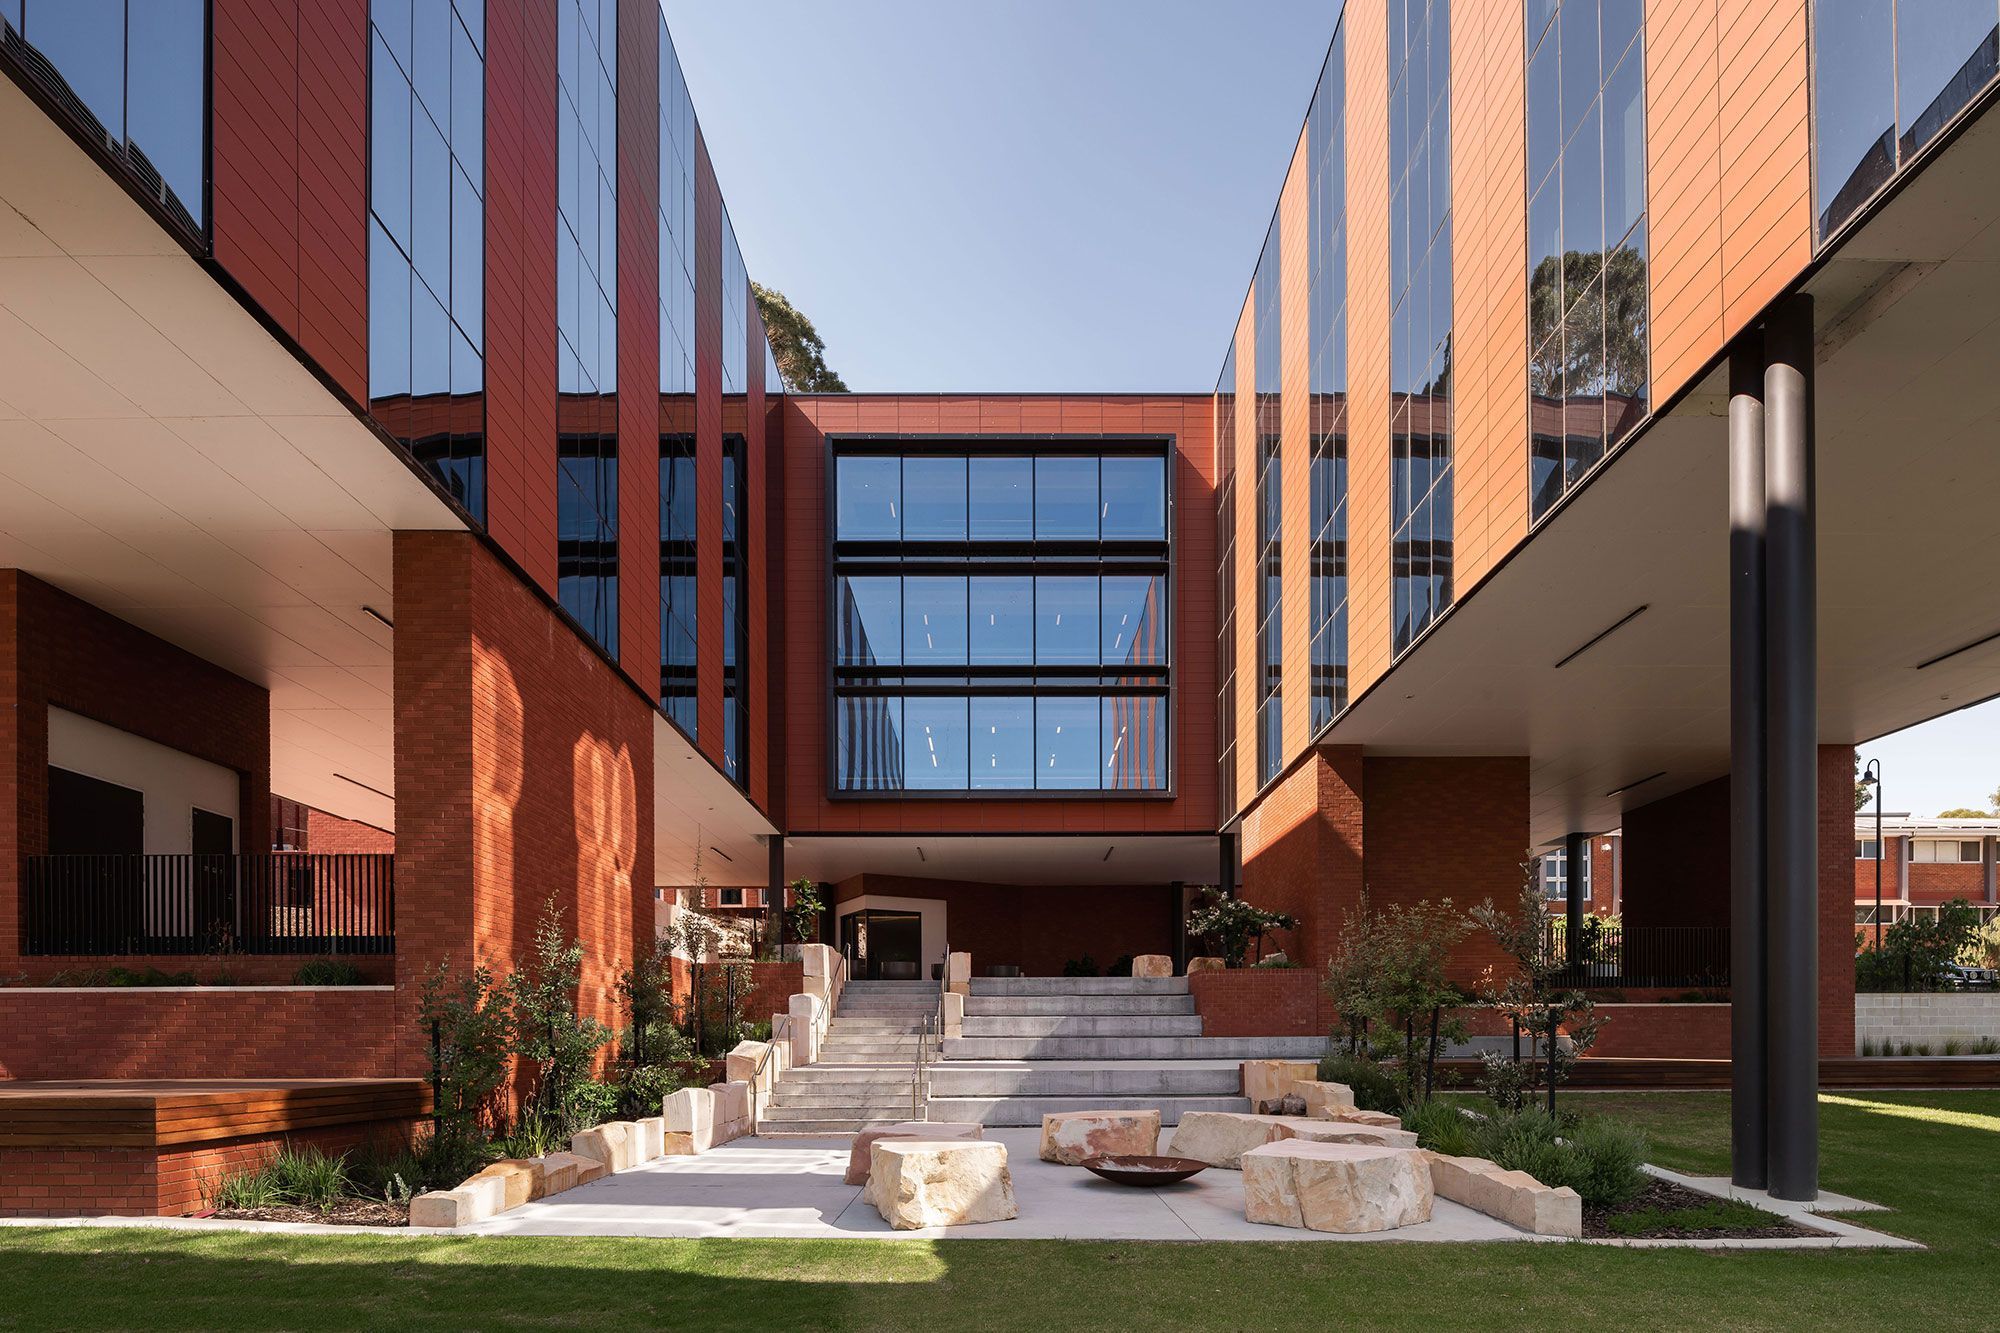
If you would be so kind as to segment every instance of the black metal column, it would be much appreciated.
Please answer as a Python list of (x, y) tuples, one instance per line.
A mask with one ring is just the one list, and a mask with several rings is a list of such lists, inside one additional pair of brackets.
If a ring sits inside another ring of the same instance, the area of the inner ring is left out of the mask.
[(1768, 953), (1769, 1189), (1777, 1199), (1810, 1200), (1817, 1196), (1818, 876), (1817, 852), (1816, 595), (1812, 302), (1798, 295), (1776, 312), (1765, 329), (1766, 636), (1768, 805)]
[(1222, 896), (1235, 897), (1237, 880), (1236, 857), (1237, 834), (1231, 830), (1219, 834), (1219, 859), (1217, 889)]
[(772, 834), (767, 839), (768, 867), (768, 887), (765, 897), (766, 908), (781, 914), (788, 904), (786, 894), (787, 884), (786, 880), (785, 839), (783, 834)]
[(1762, 346), (1753, 333), (1738, 340), (1730, 359), (1729, 443), (1731, 768), (1730, 773), (1730, 853), (1732, 1048), (1732, 1180), (1740, 1187), (1762, 1189), (1767, 1183), (1767, 1076), (1764, 960), (1766, 878), (1764, 829), (1766, 808), (1765, 547), (1765, 456)]
[(1587, 884), (1586, 871), (1590, 834), (1570, 831), (1565, 837), (1565, 875), (1566, 897), (1565, 928), (1565, 959), (1573, 971), (1583, 962), (1578, 953), (1582, 934), (1585, 894)]

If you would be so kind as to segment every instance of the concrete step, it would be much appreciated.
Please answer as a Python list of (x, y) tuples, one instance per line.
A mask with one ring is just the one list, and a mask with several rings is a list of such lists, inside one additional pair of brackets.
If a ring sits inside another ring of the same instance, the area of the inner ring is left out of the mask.
[(1125, 1037), (1054, 1036), (1048, 1037), (971, 1037), (945, 1038), (943, 1045), (944, 1060), (1175, 1060), (1186, 1059), (1317, 1058), (1325, 1053), (1328, 1041), (1323, 1037)]
[(794, 1113), (804, 1110), (821, 1111), (831, 1109), (844, 1113), (861, 1108), (876, 1108), (900, 1106), (907, 1113), (909, 1102), (909, 1088), (906, 1080), (900, 1089), (893, 1085), (815, 1085), (827, 1090), (809, 1092), (782, 1088), (766, 1109), (773, 1114), (779, 1113), (798, 1118)]
[(1202, 1020), (1196, 1014), (1182, 1015), (1147, 1015), (1081, 1016), (1075, 1015), (968, 1017), (963, 1022), (963, 1036), (967, 1038), (1062, 1037), (1197, 1037), (1202, 1034)]
[(1249, 1101), (1241, 1097), (1096, 1097), (1085, 1098), (1041, 1097), (972, 1098), (933, 1096), (928, 1103), (927, 1118), (938, 1121), (968, 1121), (994, 1127), (1040, 1126), (1043, 1115), (1088, 1110), (1159, 1109), (1163, 1125), (1177, 1125), (1184, 1113), (1191, 1111), (1249, 1111)]
[(1088, 1097), (1235, 1096), (1241, 1092), (1240, 1065), (1229, 1062), (1119, 1062), (1069, 1066), (1048, 1062), (1004, 1062), (984, 1063), (944, 1061), (931, 1066), (930, 1087), (935, 1097), (982, 1098), (1021, 1097)]
[(937, 981), (878, 981), (854, 980), (846, 983), (842, 990), (843, 995), (871, 995), (894, 996), (935, 995), (941, 988)]
[(1115, 978), (1026, 977), (1022, 978), (973, 978), (971, 984), (971, 997), (1020, 996), (1107, 995), (1171, 995), (1188, 993), (1187, 978)]
[(1154, 995), (1021, 995), (989, 996), (977, 994), (968, 997), (965, 1007), (966, 1017), (1070, 1015), (1093, 1016), (1133, 1015), (1190, 1015), (1196, 1012), (1192, 995), (1182, 993)]
[(901, 1122), (910, 1118), (906, 1107), (897, 1115), (780, 1122), (761, 1122), (759, 1128), (760, 1134), (798, 1138), (852, 1136), (867, 1128)]
[(921, 1017), (915, 1020), (898, 1017), (861, 1016), (838, 1014), (831, 1021), (830, 1030), (836, 1032), (874, 1032), (898, 1034), (905, 1033), (921, 1033), (925, 1026)]
[(907, 1062), (896, 1065), (855, 1065), (823, 1062), (808, 1066), (790, 1068), (785, 1071), (778, 1086), (782, 1089), (794, 1086), (811, 1086), (820, 1084), (849, 1085), (908, 1085), (911, 1075)]
[(845, 1042), (830, 1042), (822, 1046), (820, 1057), (824, 1060), (857, 1064), (907, 1064), (919, 1054), (917, 1044), (901, 1046), (873, 1043)]

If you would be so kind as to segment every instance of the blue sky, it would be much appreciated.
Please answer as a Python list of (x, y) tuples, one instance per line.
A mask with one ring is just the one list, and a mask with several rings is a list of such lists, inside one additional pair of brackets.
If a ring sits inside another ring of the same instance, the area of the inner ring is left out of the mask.
[[(1337, 6), (1329, 0), (833, 0), (665, 0), (664, 6), (750, 274), (786, 292), (820, 327), (831, 363), (857, 391), (1197, 391), (1212, 388), (1324, 56)], [(1954, 806), (1985, 807), (2000, 778), (2000, 703), (1914, 727), (1862, 750), (1883, 760), (1889, 809), (1930, 815)]]
[(832, 365), (856, 391), (1206, 390), (1213, 386), (1320, 69), (1338, 6), (1325, 0), (1206, 0), (666, 0), (664, 7), (751, 276), (783, 291), (818, 324)]

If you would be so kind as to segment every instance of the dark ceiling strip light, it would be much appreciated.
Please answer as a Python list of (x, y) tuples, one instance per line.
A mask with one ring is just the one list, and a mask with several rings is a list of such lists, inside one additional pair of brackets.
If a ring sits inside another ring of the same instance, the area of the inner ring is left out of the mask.
[(391, 794), (344, 774), (336, 772), (332, 775), (338, 779), (344, 781), (390, 800), (395, 800)]
[(1649, 609), (1649, 604), (1642, 604), (1600, 632), (1555, 663), (1553, 669), (1561, 669), (1599, 643)]
[(2000, 630), (1919, 663), (1914, 669), (1922, 670), (2000, 639)]
[(920, 862), (927, 861), (922, 845), (918, 845), (915, 849), (919, 858)]
[(1108, 862), (1115, 850), (1115, 845), (1108, 846), (1101, 861)]
[(1606, 797), (1615, 796), (1650, 782), (1665, 775), (1666, 770), (1660, 770), (1605, 793)]
[(708, 849), (727, 862), (733, 862), (733, 858), (716, 846), (710, 845)]
[(392, 620), (374, 607), (364, 604), (361, 609), (375, 619), (393, 631), (394, 627)]

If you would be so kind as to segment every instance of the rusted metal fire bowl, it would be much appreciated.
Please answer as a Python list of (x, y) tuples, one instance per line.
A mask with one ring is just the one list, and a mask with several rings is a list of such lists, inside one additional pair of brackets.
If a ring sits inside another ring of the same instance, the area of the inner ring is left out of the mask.
[(1195, 1159), (1167, 1156), (1123, 1155), (1102, 1155), (1085, 1160), (1082, 1165), (1097, 1176), (1127, 1186), (1154, 1188), (1181, 1182), (1206, 1169), (1207, 1163)]

